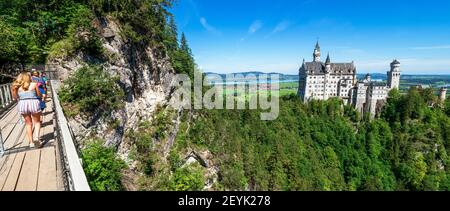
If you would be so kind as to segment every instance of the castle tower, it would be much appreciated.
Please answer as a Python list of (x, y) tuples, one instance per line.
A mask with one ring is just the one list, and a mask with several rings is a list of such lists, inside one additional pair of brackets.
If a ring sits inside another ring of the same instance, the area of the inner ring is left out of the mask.
[(326, 73), (330, 73), (331, 71), (331, 61), (329, 53), (328, 54), (325, 64), (325, 71)]
[(441, 87), (439, 94), (439, 98), (440, 102), (444, 102), (446, 100), (447, 94), (448, 89), (444, 87), (442, 89)]
[(400, 87), (400, 80), (401, 74), (400, 67), (400, 63), (399, 61), (395, 59), (391, 64), (391, 69), (388, 73), (388, 85), (390, 89), (399, 89)]
[(330, 95), (331, 95), (330, 90), (328, 90), (329, 81), (331, 77), (330, 78), (331, 68), (331, 61), (329, 53), (328, 52), (327, 58), (325, 64), (325, 72), (324, 81), (323, 88), (324, 86), (323, 95), (324, 96), (323, 100), (328, 100)]
[(321, 56), (320, 47), (319, 42), (317, 42), (314, 50), (313, 56), (314, 60), (312, 61), (316, 62), (320, 62)]
[(367, 82), (371, 82), (371, 76), (372, 75), (368, 74), (366, 75), (364, 80)]

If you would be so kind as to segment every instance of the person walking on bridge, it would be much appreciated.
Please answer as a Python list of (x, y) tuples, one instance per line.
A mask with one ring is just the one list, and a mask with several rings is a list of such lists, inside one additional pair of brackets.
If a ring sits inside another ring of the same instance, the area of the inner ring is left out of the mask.
[[(30, 148), (41, 147), (40, 137), (41, 121), (41, 114), (42, 110), (40, 106), (40, 102), (39, 98), (42, 97), (37, 83), (32, 81), (31, 75), (27, 72), (23, 72), (18, 76), (16, 80), (12, 85), (12, 90), (13, 98), (18, 101), (18, 111), (20, 115), (22, 115), (25, 120), (27, 136), (29, 143)], [(34, 137), (33, 134), (33, 123), (34, 125)]]
[(37, 71), (33, 69), (32, 76), (32, 81), (36, 83), (37, 83), (38, 88), (41, 94), (40, 99), (40, 106), (42, 111), (44, 111), (46, 107), (46, 101), (47, 91), (46, 82), (40, 77), (40, 73)]

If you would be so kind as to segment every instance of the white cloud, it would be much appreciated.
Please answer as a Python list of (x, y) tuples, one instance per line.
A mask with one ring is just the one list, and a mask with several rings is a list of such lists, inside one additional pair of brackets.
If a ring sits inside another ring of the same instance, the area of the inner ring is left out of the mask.
[(286, 30), (291, 24), (289, 21), (283, 21), (279, 23), (278, 24), (275, 28), (272, 33), (278, 33)]
[(414, 47), (410, 49), (417, 50), (433, 50), (446, 49), (450, 49), (450, 45), (442, 45), (440, 46), (430, 46), (418, 47)]
[(254, 34), (258, 31), (263, 27), (263, 23), (259, 20), (255, 20), (249, 27), (248, 31), (245, 37), (241, 38), (241, 41), (245, 41), (247, 38)]
[(206, 18), (202, 17), (200, 18), (200, 22), (204, 29), (205, 29), (209, 32), (215, 35), (221, 35), (221, 32), (207, 22)]
[(253, 34), (257, 32), (258, 30), (262, 28), (263, 24), (261, 21), (257, 20), (255, 21), (251, 24), (251, 25), (248, 30), (248, 34)]
[(265, 37), (268, 38), (280, 32), (282, 32), (288, 29), (292, 24), (290, 21), (284, 20), (286, 21), (279, 22), (270, 34)]

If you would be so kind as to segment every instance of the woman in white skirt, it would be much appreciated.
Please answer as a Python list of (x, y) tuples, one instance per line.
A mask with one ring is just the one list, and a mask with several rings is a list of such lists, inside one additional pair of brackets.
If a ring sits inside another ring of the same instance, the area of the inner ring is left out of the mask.
[[(12, 84), (12, 93), (14, 99), (18, 100), (18, 110), (19, 114), (23, 116), (26, 126), (27, 137), (29, 144), (30, 148), (41, 147), (40, 139), (41, 119), (41, 115), (40, 100), (41, 94), (37, 85), (37, 83), (33, 82), (29, 73), (23, 72), (18, 76), (16, 81)], [(35, 133), (33, 137), (33, 123), (34, 125), (34, 131)]]

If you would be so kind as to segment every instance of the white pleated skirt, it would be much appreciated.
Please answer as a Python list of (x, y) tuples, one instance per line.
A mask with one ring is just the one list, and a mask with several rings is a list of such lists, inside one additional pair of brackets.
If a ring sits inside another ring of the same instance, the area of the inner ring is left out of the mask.
[(24, 100), (19, 100), (18, 105), (18, 110), (19, 114), (23, 115), (34, 114), (42, 112), (40, 106), (40, 100), (38, 99), (26, 99)]

